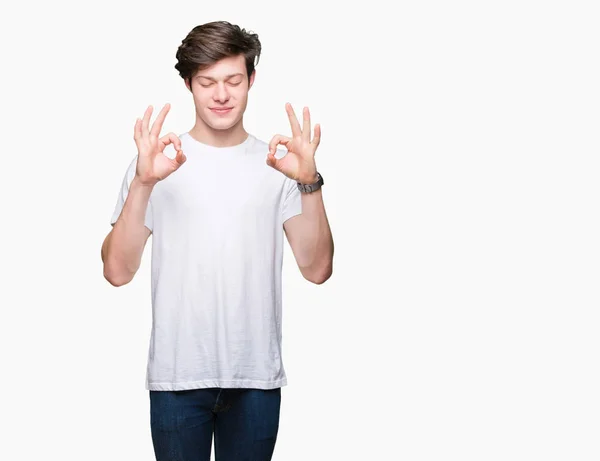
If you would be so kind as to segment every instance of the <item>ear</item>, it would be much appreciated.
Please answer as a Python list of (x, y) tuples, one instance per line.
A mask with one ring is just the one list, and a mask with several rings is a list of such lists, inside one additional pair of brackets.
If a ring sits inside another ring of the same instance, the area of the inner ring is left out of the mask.
[(185, 79), (185, 84), (187, 88), (190, 92), (192, 92), (191, 85), (191, 79)]
[(250, 77), (249, 85), (248, 89), (250, 89), (252, 86), (254, 82), (256, 73), (256, 69), (254, 69)]

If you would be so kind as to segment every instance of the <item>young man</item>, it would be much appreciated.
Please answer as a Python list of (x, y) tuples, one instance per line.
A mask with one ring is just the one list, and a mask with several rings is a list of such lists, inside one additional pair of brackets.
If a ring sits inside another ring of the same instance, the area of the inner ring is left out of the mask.
[[(105, 278), (116, 287), (130, 282), (138, 269), (147, 239), (153, 233), (151, 279), (153, 316), (146, 381), (150, 395), (151, 429), (156, 460), (210, 460), (213, 431), (215, 439), (215, 453), (217, 461), (270, 460), (278, 433), (281, 387), (287, 384), (281, 353), (282, 297), (281, 284), (284, 232), (304, 278), (319, 285), (331, 276), (334, 245), (322, 198), (322, 179), (315, 165), (315, 153), (320, 141), (320, 127), (316, 125), (312, 137), (309, 110), (304, 107), (302, 127), (289, 103), (285, 105), (293, 136), (275, 135), (268, 144), (244, 131), (243, 116), (262, 46), (257, 36), (227, 22), (214, 22), (195, 27), (182, 42), (177, 52), (177, 69), (194, 99), (196, 118), (194, 128), (180, 136), (170, 133), (158, 138), (170, 105), (165, 105), (150, 128), (151, 105), (135, 124), (134, 137), (139, 152), (128, 167), (111, 223), (113, 227), (101, 247)], [(165, 147), (172, 144), (176, 151), (174, 158), (164, 154)], [(288, 151), (283, 157), (277, 147), (281, 143)]]

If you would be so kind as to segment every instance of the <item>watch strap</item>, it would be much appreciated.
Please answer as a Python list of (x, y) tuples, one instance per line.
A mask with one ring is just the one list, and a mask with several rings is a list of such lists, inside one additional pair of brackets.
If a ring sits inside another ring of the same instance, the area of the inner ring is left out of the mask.
[(318, 178), (316, 182), (312, 184), (303, 184), (299, 182), (297, 182), (298, 189), (302, 192), (307, 193), (309, 193), (319, 189), (324, 183), (324, 182), (323, 178), (319, 172), (317, 172), (317, 176)]

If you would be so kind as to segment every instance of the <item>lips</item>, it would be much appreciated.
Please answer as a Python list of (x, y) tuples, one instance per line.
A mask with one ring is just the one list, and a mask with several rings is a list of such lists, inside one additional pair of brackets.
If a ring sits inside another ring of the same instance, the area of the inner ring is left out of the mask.
[(226, 114), (230, 112), (233, 108), (231, 107), (225, 107), (223, 108), (210, 108), (210, 109), (213, 113), (220, 114)]

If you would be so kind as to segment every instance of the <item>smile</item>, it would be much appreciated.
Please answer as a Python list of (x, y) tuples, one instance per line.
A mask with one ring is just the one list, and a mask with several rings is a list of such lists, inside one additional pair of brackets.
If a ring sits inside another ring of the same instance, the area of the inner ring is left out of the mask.
[(233, 108), (217, 109), (219, 108), (211, 108), (210, 110), (214, 113), (221, 115), (226, 114), (227, 114), (232, 111)]

